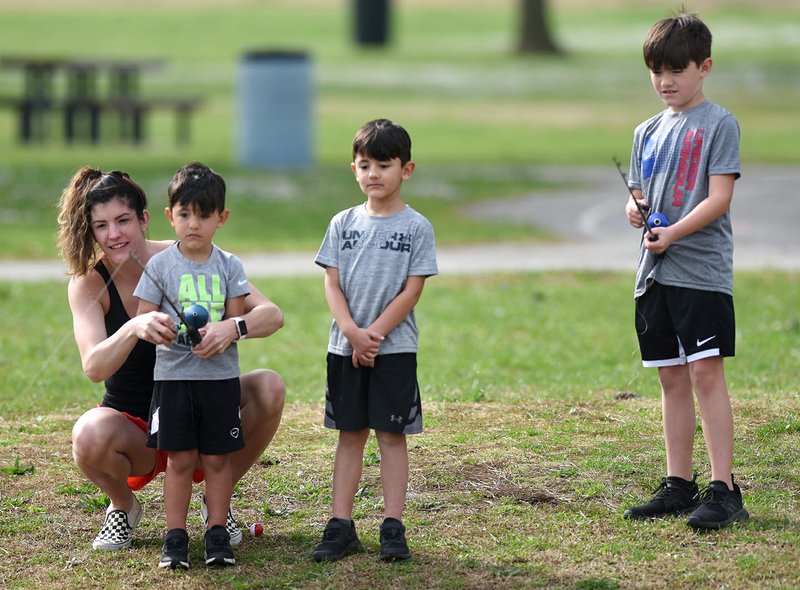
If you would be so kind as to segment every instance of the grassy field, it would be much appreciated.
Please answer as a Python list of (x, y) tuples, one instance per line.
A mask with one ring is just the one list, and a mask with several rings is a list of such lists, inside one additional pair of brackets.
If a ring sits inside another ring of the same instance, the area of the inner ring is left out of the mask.
[[(319, 278), (261, 279), (256, 284), (286, 312), (287, 326), (270, 339), (248, 341), (240, 347), (243, 370), (267, 366), (282, 372), (288, 387), (287, 410), (274, 444), (237, 488), (234, 503), (240, 523), (263, 522), (265, 537), (244, 539), (235, 570), (208, 570), (200, 564), (200, 522), (194, 503), (190, 523), (194, 567), (187, 574), (165, 574), (156, 567), (164, 525), (160, 481), (140, 493), (146, 512), (132, 550), (110, 556), (90, 549), (108, 498), (83, 478), (70, 457), (70, 429), (78, 415), (99, 400), (103, 389), (84, 378), (72, 336), (64, 281), (16, 284), (0, 280), (0, 306), (9, 320), (0, 334), (0, 587), (15, 588), (520, 588), (799, 588), (800, 391), (797, 382), (800, 334), (798, 273), (739, 273), (736, 278), (737, 356), (725, 365), (736, 418), (735, 472), (753, 518), (744, 525), (713, 535), (694, 535), (680, 519), (630, 524), (621, 519), (623, 507), (647, 497), (665, 470), (656, 372), (642, 370), (632, 323), (632, 273), (545, 273), (437, 277), (428, 283), (417, 311), (421, 328), (420, 375), (427, 431), (410, 442), (412, 470), (406, 521), (414, 560), (400, 565), (377, 562), (377, 531), (382, 510), (378, 448), (370, 441), (355, 513), (365, 552), (337, 564), (313, 564), (308, 557), (328, 517), (334, 435), (321, 427), (325, 343), (330, 319)], [(161, 214), (166, 184), (178, 166), (199, 159), (224, 173), (234, 214), (224, 233), (225, 247), (236, 252), (316, 249), (331, 214), (361, 199), (349, 170), (349, 146), (356, 129), (367, 119), (388, 115), (411, 130), (418, 169), (403, 193), (436, 227), (438, 244), (550, 239), (541, 229), (475, 221), (463, 215), (464, 204), (547, 189), (539, 171), (544, 165), (610, 165), (610, 155), (627, 156), (634, 125), (661, 108), (640, 58), (643, 35), (671, 7), (654, 0), (552, 0), (551, 21), (564, 54), (547, 58), (515, 54), (515, 1), (403, 0), (394, 11), (393, 43), (385, 49), (365, 51), (351, 43), (349, 2), (328, 0), (107, 0), (0, 0), (0, 54), (165, 58), (170, 66), (147, 81), (148, 94), (200, 94), (207, 101), (194, 122), (191, 146), (174, 147), (170, 117), (154, 117), (144, 149), (117, 144), (64, 146), (59, 137), (44, 145), (20, 147), (12, 114), (0, 110), (0, 258), (54, 258), (55, 201), (73, 171), (84, 164), (127, 170), (142, 183), (153, 203), (152, 237), (172, 236)], [(745, 164), (795, 164), (800, 158), (797, 78), (800, 10), (795, 2), (699, 0), (689, 7), (700, 11), (714, 33), (715, 70), (706, 83), (707, 95), (735, 112), (742, 126), (742, 153)], [(305, 171), (264, 171), (241, 168), (235, 157), (237, 63), (243, 52), (257, 47), (308, 50), (315, 70), (315, 164)], [(22, 84), (16, 72), (0, 68), (0, 95), (10, 95)], [(695, 465), (704, 483), (710, 472), (699, 430)]]
[[(169, 66), (145, 79), (145, 94), (197, 94), (206, 100), (193, 125), (193, 142), (185, 148), (173, 145), (171, 116), (153, 118), (149, 143), (142, 149), (112, 143), (98, 147), (77, 144), (66, 148), (58, 138), (42, 146), (19, 147), (12, 113), (0, 110), (0, 203), (0, 257), (54, 257), (55, 217), (50, 208), (73, 171), (83, 164), (126, 170), (143, 184), (154, 204), (154, 236), (168, 231), (160, 211), (169, 177), (184, 162), (198, 159), (216, 168), (230, 181), (232, 251), (314, 249), (330, 216), (359, 197), (348, 168), (350, 143), (357, 128), (370, 117), (387, 116), (405, 125), (411, 132), (418, 169), (405, 194), (436, 225), (438, 243), (538, 239), (542, 236), (528, 229), (476, 222), (462, 215), (465, 202), (526, 193), (542, 188), (537, 166), (551, 164), (608, 166), (612, 154), (627, 159), (633, 126), (661, 108), (641, 60), (641, 43), (648, 27), (669, 9), (661, 2), (616, 1), (590, 8), (576, 0), (553, 2), (551, 17), (554, 33), (565, 53), (556, 57), (523, 56), (516, 53), (515, 2), (407, 2), (394, 10), (393, 44), (381, 50), (362, 50), (352, 42), (349, 2), (206, 2), (189, 10), (183, 1), (102, 4), (69, 0), (52, 9), (12, 0), (0, 3), (4, 29), (0, 39), (0, 55), (16, 54), (164, 58)], [(715, 34), (715, 69), (706, 84), (707, 95), (733, 111), (742, 125), (742, 159), (748, 164), (798, 162), (800, 121), (796, 114), (800, 9), (793, 4), (736, 3), (705, 0), (696, 4)], [(315, 80), (314, 164), (309, 170), (268, 172), (241, 168), (236, 161), (237, 79), (240, 56), (256, 47), (306, 50), (312, 60)], [(7, 95), (20, 91), (20, 73), (0, 68), (0, 86)], [(60, 133), (60, 121), (53, 120), (53, 133)]]
[[(367, 551), (335, 565), (316, 565), (308, 558), (328, 515), (334, 434), (321, 427), (324, 350), (329, 319), (319, 280), (308, 278), (264, 280), (257, 284), (287, 312), (287, 326), (272, 338), (241, 345), (242, 367), (270, 366), (285, 375), (289, 403), (276, 441), (236, 490), (235, 507), (241, 523), (263, 522), (266, 532), (262, 539), (245, 538), (235, 572), (194, 567), (187, 575), (166, 576), (155, 567), (164, 523), (160, 484), (153, 485), (140, 495), (147, 512), (132, 551), (112, 556), (95, 553), (89, 543), (101, 523), (105, 496), (83, 479), (69, 453), (70, 427), (79, 414), (99, 399), (102, 388), (89, 384), (81, 373), (60, 281), (25, 286), (0, 283), (0, 299), (5, 309), (26, 308), (41, 332), (32, 332), (24, 322), (11, 322), (0, 336), (0, 369), (5, 394), (0, 401), (0, 553), (0, 581), (10, 588), (151, 588), (167, 584), (179, 588), (370, 588), (386, 586), (420, 588), (666, 588), (681, 584), (696, 588), (794, 588), (799, 584), (800, 526), (796, 517), (800, 479), (800, 400), (796, 379), (800, 319), (794, 302), (800, 283), (797, 273), (740, 273), (737, 279), (737, 357), (726, 364), (736, 421), (735, 471), (753, 518), (746, 524), (718, 534), (694, 535), (679, 518), (637, 525), (621, 520), (623, 507), (647, 497), (665, 468), (656, 373), (641, 369), (632, 326), (631, 277), (626, 274), (553, 272), (431, 279), (417, 311), (421, 328), (420, 375), (427, 431), (411, 440), (412, 471), (406, 520), (415, 557), (410, 564), (385, 565), (376, 561), (377, 530), (383, 505), (377, 471), (380, 456), (372, 440), (365, 455), (365, 474), (355, 513)], [(700, 481), (707, 481), (710, 471), (699, 431), (694, 455)], [(193, 510), (190, 522), (192, 538), (199, 539), (201, 523)], [(195, 539), (191, 558), (198, 564), (202, 548)]]

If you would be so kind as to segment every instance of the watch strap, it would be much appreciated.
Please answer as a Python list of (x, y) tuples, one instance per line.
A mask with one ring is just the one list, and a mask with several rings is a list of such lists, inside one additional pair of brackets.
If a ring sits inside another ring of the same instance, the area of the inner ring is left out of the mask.
[(237, 340), (244, 340), (247, 336), (247, 329), (245, 320), (239, 316), (231, 318), (234, 322), (237, 332), (237, 336), (238, 334)]

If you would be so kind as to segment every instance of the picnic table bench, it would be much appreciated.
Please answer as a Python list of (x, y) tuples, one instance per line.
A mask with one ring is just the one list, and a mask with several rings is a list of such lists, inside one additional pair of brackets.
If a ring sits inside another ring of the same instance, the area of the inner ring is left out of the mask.
[[(97, 144), (104, 136), (104, 114), (116, 117), (119, 139), (139, 144), (144, 141), (146, 133), (146, 121), (150, 113), (157, 110), (168, 110), (174, 112), (176, 120), (175, 140), (180, 144), (190, 141), (190, 117), (203, 103), (198, 97), (142, 97), (140, 91), (140, 79), (143, 72), (164, 67), (161, 60), (116, 60), (76, 59), (9, 56), (0, 59), (0, 67), (22, 70), (24, 79), (24, 87), (21, 96), (0, 96), (0, 106), (17, 112), (19, 140), (24, 143), (41, 142), (47, 139), (50, 130), (49, 119), (52, 112), (63, 113), (63, 133), (66, 141), (87, 140)], [(66, 75), (66, 89), (63, 97), (57, 96), (55, 78), (60, 71)], [(105, 93), (101, 88), (104, 82), (107, 87)]]

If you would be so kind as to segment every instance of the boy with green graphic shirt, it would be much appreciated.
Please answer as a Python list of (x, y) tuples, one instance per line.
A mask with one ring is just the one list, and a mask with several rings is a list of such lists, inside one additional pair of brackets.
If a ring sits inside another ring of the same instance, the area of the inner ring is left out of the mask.
[(247, 334), (237, 316), (244, 313), (244, 300), (249, 290), (242, 263), (212, 243), (216, 230), (226, 222), (230, 211), (225, 208), (225, 183), (221, 176), (205, 166), (195, 163), (183, 167), (175, 175), (168, 188), (169, 206), (164, 211), (180, 240), (151, 258), (134, 292), (139, 299), (138, 314), (159, 310), (172, 316), (177, 326), (178, 337), (169, 345), (157, 345), (147, 446), (168, 451), (164, 488), (164, 499), (168, 530), (163, 546), (159, 568), (189, 568), (186, 522), (195, 468), (199, 461), (205, 476), (205, 502), (209, 511), (205, 538), (205, 560), (207, 565), (231, 565), (235, 563), (226, 522), (232, 491), (230, 454), (244, 447), (239, 410), (240, 396), (238, 353), (236, 343), (204, 359), (192, 352), (194, 343), (170, 301), (178, 308), (199, 305), (208, 310), (210, 321), (234, 320), (241, 339)]

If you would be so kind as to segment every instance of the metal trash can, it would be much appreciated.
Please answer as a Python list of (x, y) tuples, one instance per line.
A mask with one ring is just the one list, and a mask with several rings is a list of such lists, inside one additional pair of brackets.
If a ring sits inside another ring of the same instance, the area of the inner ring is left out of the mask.
[(254, 51), (244, 54), (239, 66), (238, 129), (239, 150), (238, 159), (243, 166), (261, 168), (301, 168), (312, 164), (313, 123), (312, 102), (313, 86), (310, 59), (305, 53), (280, 51)]

